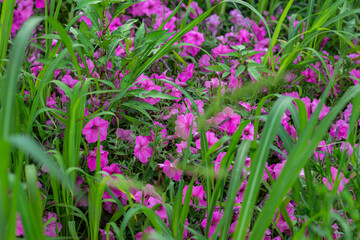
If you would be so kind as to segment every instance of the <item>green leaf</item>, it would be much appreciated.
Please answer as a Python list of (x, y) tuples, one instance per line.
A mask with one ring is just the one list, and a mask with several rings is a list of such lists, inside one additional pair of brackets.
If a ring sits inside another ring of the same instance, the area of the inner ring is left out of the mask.
[(135, 89), (137, 90), (132, 90), (127, 93), (127, 95), (130, 95), (144, 99), (149, 98), (147, 97), (158, 98), (170, 100), (174, 100), (179, 99), (179, 98), (163, 93), (159, 92), (155, 90), (147, 91), (148, 90), (139, 89)]
[(259, 81), (261, 77), (261, 76), (258, 71), (257, 68), (253, 67), (248, 67), (248, 69), (247, 69), (250, 75), (255, 78), (255, 80)]
[(243, 66), (241, 66), (237, 69), (235, 73), (235, 77), (237, 77), (245, 70), (245, 66), (241, 65)]
[(143, 41), (145, 33), (145, 27), (143, 22), (138, 29), (137, 31), (134, 39), (134, 44), (136, 48), (142, 41)]
[(220, 72), (224, 71), (223, 67), (219, 65), (211, 65), (213, 66), (205, 67), (204, 68), (210, 71)]
[[(254, 209), (260, 186), (260, 184), (264, 170), (266, 161), (270, 150), (271, 145), (277, 132), (277, 130), (281, 123), (281, 119), (285, 111), (292, 102), (292, 98), (288, 97), (282, 97), (277, 100), (272, 108), (268, 119), (265, 125), (255, 157), (251, 162), (251, 172), (244, 196), (244, 199), (246, 199), (242, 205), (238, 223), (234, 235), (234, 239), (239, 240), (245, 238), (246, 232), (252, 216), (253, 209)], [(269, 217), (272, 218), (273, 214)]]

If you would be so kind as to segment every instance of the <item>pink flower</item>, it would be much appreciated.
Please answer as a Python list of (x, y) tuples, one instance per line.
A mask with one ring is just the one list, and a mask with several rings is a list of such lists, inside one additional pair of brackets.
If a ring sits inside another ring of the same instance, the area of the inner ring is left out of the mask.
[(185, 82), (190, 79), (193, 75), (194, 69), (194, 64), (192, 63), (188, 65), (182, 72), (179, 76), (178, 78), (180, 81), (181, 82)]
[(110, 166), (106, 166), (102, 168), (102, 171), (104, 171), (108, 173), (109, 175), (116, 174), (121, 174), (123, 173), (120, 169), (118, 164), (114, 163), (111, 163)]
[(132, 138), (131, 134), (134, 135), (134, 133), (133, 132), (129, 130), (125, 130), (120, 128), (118, 128), (115, 133), (117, 138), (121, 138), (121, 139), (129, 141), (131, 143), (133, 142), (133, 138)]
[[(323, 105), (322, 110), (320, 112), (319, 116), (319, 120), (321, 120), (327, 115), (330, 110), (330, 108), (325, 105)], [(316, 99), (313, 99), (312, 103), (311, 104), (311, 109), (313, 113), (314, 113), (319, 103), (320, 102)]]
[[(210, 225), (209, 236), (210, 237), (211, 237), (220, 221), (223, 215), (223, 214), (219, 212), (215, 212), (214, 210)], [(201, 222), (201, 226), (204, 228), (206, 228), (207, 223), (208, 219), (206, 218)]]
[(353, 81), (354, 85), (358, 85), (360, 81), (360, 70), (358, 70), (354, 69), (350, 71), (350, 77), (351, 75), (350, 79)]
[(166, 176), (167, 176), (170, 178), (175, 180), (176, 181), (180, 181), (182, 174), (183, 171), (182, 170), (177, 168), (177, 166), (179, 162), (180, 159), (177, 159), (172, 163), (168, 160), (165, 161), (164, 164), (158, 164), (160, 168), (162, 168)]
[[(219, 174), (220, 166), (221, 168), (221, 163), (223, 158), (226, 154), (226, 152), (223, 152), (219, 153), (219, 154), (214, 162), (214, 169), (217, 176)], [(229, 172), (232, 168), (232, 167), (231, 164), (228, 170)]]
[(323, 159), (327, 153), (331, 152), (332, 147), (329, 145), (328, 147), (325, 141), (323, 140), (319, 142), (318, 146), (314, 152), (316, 159), (320, 160), (324, 160)]
[(219, 125), (221, 127), (226, 130), (229, 135), (232, 135), (237, 129), (239, 122), (240, 124), (241, 117), (237, 114), (233, 112), (235, 111), (231, 108), (230, 107), (226, 107), (223, 111), (217, 114), (216, 115), (214, 119), (215, 124)]
[(109, 126), (109, 123), (106, 121), (102, 119), (99, 118), (101, 117), (96, 117), (88, 122), (85, 126), (82, 131), (82, 134), (85, 135), (86, 139), (89, 143), (92, 143), (97, 142), (99, 133), (100, 131), (100, 142), (104, 141), (106, 138), (107, 134), (107, 130)]
[[(176, 151), (181, 154), (184, 152), (182, 151), (185, 151), (187, 147), (187, 141), (182, 141), (181, 143), (177, 144), (176, 145), (177, 148)], [(198, 153), (197, 152), (197, 149), (192, 147), (190, 147), (191, 152), (194, 154)]]
[(241, 204), (243, 202), (243, 198), (247, 184), (247, 179), (245, 178), (242, 183), (239, 190), (237, 195), (235, 199), (235, 202), (239, 204)]
[[(204, 34), (202, 33), (200, 33), (194, 30), (191, 30), (183, 36), (182, 40), (184, 43), (188, 43), (193, 44), (200, 47), (204, 41)], [(183, 51), (181, 54), (181, 56), (191, 55), (191, 56), (195, 57), (197, 54), (200, 50), (199, 48), (191, 46), (185, 46)]]
[(209, 31), (215, 33), (212, 35), (216, 35), (216, 31), (217, 32), (219, 28), (217, 27), (221, 24), (219, 16), (215, 14), (214, 14), (212, 15), (206, 19), (206, 21), (207, 27)]
[[(206, 131), (206, 136), (208, 144), (208, 148), (210, 149), (215, 143), (219, 141), (219, 140), (213, 132)], [(201, 139), (197, 139), (199, 140), (196, 140), (195, 144), (197, 149), (201, 149)]]
[[(229, 46), (224, 45), (220, 44), (220, 45), (216, 47), (213, 49), (212, 50), (214, 59), (217, 56), (224, 54), (226, 54), (232, 52), (233, 52), (229, 47)], [(223, 57), (228, 57), (226, 56), (220, 56)]]
[(62, 228), (62, 224), (58, 222), (56, 222), (57, 218), (57, 214), (56, 213), (46, 212), (43, 219), (44, 223), (45, 223), (48, 221), (52, 218), (54, 218), (54, 220), (53, 220), (44, 227), (44, 233), (46, 236), (53, 237), (57, 237), (57, 232), (56, 228), (60, 232)]
[(301, 72), (302, 73), (300, 74), (305, 76), (305, 81), (311, 83), (316, 83), (318, 78), (316, 73), (312, 68), (308, 68)]
[(183, 115), (179, 115), (176, 121), (175, 122), (176, 126), (175, 127), (175, 131), (176, 135), (186, 140), (188, 139), (192, 122), (193, 122), (192, 134), (194, 134), (196, 132), (197, 128), (196, 121), (195, 123), (195, 118), (192, 113), (190, 113)]
[[(322, 179), (324, 184), (327, 186), (330, 191), (332, 191), (333, 187), (333, 185), (335, 182), (338, 172), (337, 168), (331, 167), (331, 170), (332, 182), (329, 182), (328, 178), (324, 178)], [(343, 190), (345, 185), (350, 181), (344, 177), (343, 173), (340, 173), (338, 179), (338, 181), (340, 181), (337, 191), (338, 195)]]
[[(107, 231), (105, 230), (99, 229), (99, 231), (101, 235), (101, 239), (103, 240), (107, 240)], [(108, 232), (109, 240), (115, 240), (114, 233), (111, 231)]]
[(250, 122), (244, 129), (242, 133), (242, 139), (254, 140), (254, 124), (253, 126)]
[[(97, 146), (93, 152), (92, 150), (87, 158), (88, 166), (90, 171), (95, 171), (96, 169), (97, 151)], [(103, 146), (100, 146), (100, 167), (103, 168), (107, 166), (108, 162), (108, 156), (109, 152), (103, 150)]]
[(35, 0), (35, 7), (38, 8), (45, 8), (45, 0)]
[(138, 157), (141, 162), (145, 164), (149, 161), (148, 160), (152, 155), (153, 148), (151, 147), (149, 147), (149, 141), (146, 137), (142, 136), (137, 136), (139, 137), (136, 137), (134, 153), (135, 156)]
[(342, 120), (338, 120), (335, 125), (332, 125), (332, 128), (330, 130), (330, 135), (335, 139), (344, 139), (344, 141), (347, 137), (349, 128), (349, 124), (346, 121)]
[(23, 236), (24, 232), (24, 231), (20, 215), (19, 213), (16, 213), (16, 236)]
[(210, 62), (211, 58), (209, 55), (205, 54), (199, 59), (199, 61), (198, 62), (200, 67), (206, 67), (210, 66)]
[[(279, 227), (280, 231), (285, 233), (285, 234), (289, 235), (291, 234), (290, 229), (288, 224), (281, 213), (280, 214), (279, 219), (275, 222), (277, 222), (277, 226)], [(295, 221), (297, 219), (294, 215), (295, 211), (295, 208), (293, 204), (289, 203), (286, 207), (286, 211), (289, 215), (289, 217), (291, 221)]]
[(136, 240), (140, 240), (149, 239), (149, 240), (152, 238), (148, 238), (153, 234), (155, 234), (155, 229), (151, 228), (153, 227), (148, 226), (144, 231), (140, 232), (135, 235)]
[(351, 144), (348, 142), (344, 143), (346, 142), (343, 142), (340, 147), (340, 148), (342, 151), (346, 151), (347, 155), (350, 156), (351, 156), (353, 152), (353, 148)]

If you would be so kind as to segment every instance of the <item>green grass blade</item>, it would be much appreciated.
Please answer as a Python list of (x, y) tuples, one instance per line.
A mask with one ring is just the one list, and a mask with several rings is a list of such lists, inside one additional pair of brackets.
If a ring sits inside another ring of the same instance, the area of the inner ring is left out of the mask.
[(274, 105), (271, 111), (268, 119), (265, 125), (255, 157), (251, 163), (251, 172), (248, 184), (245, 191), (244, 198), (246, 200), (243, 205), (240, 212), (239, 221), (235, 230), (234, 239), (240, 240), (245, 238), (247, 228), (250, 222), (260, 186), (260, 184), (265, 166), (265, 163), (268, 156), (270, 150), (270, 146), (276, 134), (277, 130), (280, 125), (281, 119), (285, 111), (292, 102), (292, 98), (286, 97), (281, 97)]
[[(349, 101), (360, 94), (360, 86), (354, 86), (349, 89), (334, 107), (330, 111), (326, 117), (319, 124), (315, 133), (311, 130), (314, 128), (314, 124), (309, 124), (300, 138), (298, 143), (295, 146), (293, 150), (290, 154), (287, 162), (273, 187), (272, 191), (263, 208), (254, 226), (250, 239), (252, 240), (257, 239), (261, 239), (273, 216), (278, 206), (280, 205), (283, 198), (289, 190), (297, 178), (300, 171), (305, 165), (315, 149), (321, 140), (335, 118)], [(315, 123), (317, 122), (317, 114), (314, 114), (312, 118)], [(307, 134), (308, 131), (311, 135)]]

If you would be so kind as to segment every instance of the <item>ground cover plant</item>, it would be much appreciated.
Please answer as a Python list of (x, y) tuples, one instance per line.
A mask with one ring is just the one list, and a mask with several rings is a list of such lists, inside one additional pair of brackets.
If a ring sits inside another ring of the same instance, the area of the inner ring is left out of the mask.
[(360, 165), (359, 127), (360, 99), (360, 2), (352, 0), (268, 1), (214, 0), (198, 1), (145, 0), (141, 1), (99, 0), (1, 0), (0, 5), (1, 12), (0, 51), (0, 154), (0, 239), (9, 239), (277, 239), (360, 239)]

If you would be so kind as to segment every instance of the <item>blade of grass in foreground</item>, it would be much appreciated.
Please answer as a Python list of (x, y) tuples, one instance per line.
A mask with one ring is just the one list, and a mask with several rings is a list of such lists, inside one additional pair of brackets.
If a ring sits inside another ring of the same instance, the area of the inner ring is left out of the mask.
[(32, 33), (33, 28), (42, 20), (41, 16), (36, 18), (32, 18), (27, 21), (20, 30), (14, 41), (14, 45), (11, 50), (10, 55), (9, 64), (4, 78), (5, 82), (1, 90), (1, 96), (0, 104), (1, 102), (0, 123), (0, 153), (2, 157), (0, 164), (0, 212), (1, 210), (0, 219), (0, 233), (5, 235), (0, 237), (5, 240), (7, 234), (8, 220), (14, 217), (9, 215), (8, 182), (8, 170), (10, 163), (11, 146), (7, 142), (7, 141), (12, 130), (14, 115), (15, 115), (14, 108), (15, 97), (18, 79), (22, 62), (25, 52), (25, 48)]
[(261, 239), (272, 218), (274, 215), (276, 210), (281, 203), (283, 198), (287, 193), (295, 181), (298, 176), (300, 171), (304, 167), (308, 160), (335, 118), (349, 101), (360, 94), (360, 86), (353, 86), (348, 90), (340, 100), (337, 105), (335, 105), (329, 113), (320, 123), (317, 128), (316, 132), (314, 132), (318, 116), (318, 114), (314, 114), (302, 135), (300, 136), (299, 141), (295, 146), (290, 154), (287, 162), (273, 187), (273, 189), (262, 210), (254, 226), (250, 239)]
[[(242, 183), (241, 178), (246, 157), (246, 153), (247, 154), (250, 147), (250, 141), (245, 140), (239, 147), (235, 159), (235, 163), (233, 168), (228, 192), (230, 193), (227, 199), (222, 220), (219, 225), (219, 229), (221, 229), (221, 233), (220, 240), (224, 240), (228, 239), (228, 230), (230, 226), (234, 209), (233, 208), (235, 203), (235, 199), (238, 191)], [(216, 237), (217, 233), (217, 230), (214, 234)]]
[(245, 200), (240, 212), (239, 221), (235, 230), (234, 239), (238, 240), (245, 239), (246, 232), (251, 219), (253, 210), (255, 206), (256, 201), (258, 194), (266, 160), (267, 160), (271, 145), (277, 132), (277, 130), (280, 125), (282, 117), (285, 111), (292, 102), (292, 98), (288, 97), (280, 97), (276, 102), (273, 107), (271, 111), (268, 119), (265, 125), (255, 157), (251, 162), (251, 172), (244, 196)]
[[(15, 0), (9, 0), (7, 1), (3, 1), (3, 3), (1, 11), (1, 15), (0, 36), (0, 61), (6, 58), (6, 56), (8, 48), (8, 41), (10, 36), (12, 25), (13, 19), (13, 15), (15, 3)], [(2, 73), (4, 68), (0, 68), (0, 73)], [(2, 61), (0, 66), (4, 66)]]

